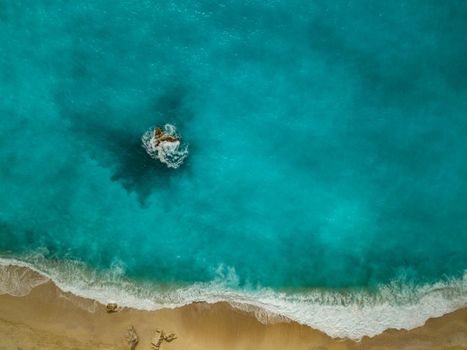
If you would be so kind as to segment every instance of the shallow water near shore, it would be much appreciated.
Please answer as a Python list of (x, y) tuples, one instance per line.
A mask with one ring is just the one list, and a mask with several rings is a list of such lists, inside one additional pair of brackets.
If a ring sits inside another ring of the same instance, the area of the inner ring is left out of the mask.
[[(463, 2), (395, 1), (390, 3), (303, 1), (210, 2), (200, 1), (59, 2), (4, 2), (0, 8), (0, 257), (20, 260), (64, 283), (62, 287), (116, 298), (121, 289), (122, 301), (147, 302), (151, 307), (178, 305), (198, 298), (248, 303), (317, 327), (313, 314), (350, 323), (347, 306), (376, 315), (381, 305), (394, 305), (393, 314), (376, 329), (362, 328), (356, 337), (385, 329), (407, 316), (427, 294), (431, 298), (420, 320), (466, 305), (467, 231), (467, 105), (466, 60), (467, 4)], [(147, 155), (140, 142), (146, 129), (172, 123), (189, 145), (189, 156), (178, 169), (170, 169)], [(82, 286), (71, 278), (78, 271), (88, 271)], [(160, 293), (159, 285), (186, 295)], [(347, 336), (344, 326), (334, 334)], [(440, 295), (435, 291), (446, 288), (451, 292)]]

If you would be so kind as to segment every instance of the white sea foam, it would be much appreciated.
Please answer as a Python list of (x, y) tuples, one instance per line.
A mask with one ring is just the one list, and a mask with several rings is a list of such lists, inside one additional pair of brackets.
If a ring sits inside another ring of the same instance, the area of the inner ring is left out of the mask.
[(162, 162), (167, 165), (167, 167), (176, 169), (182, 164), (188, 155), (188, 145), (181, 143), (181, 138), (174, 125), (166, 124), (163, 131), (166, 136), (170, 136), (179, 139), (176, 141), (158, 141), (155, 135), (155, 130), (153, 127), (144, 133), (141, 140), (142, 144), (149, 156)]
[[(76, 262), (55, 262), (40, 258), (29, 258), (20, 261), (13, 259), (0, 259), (0, 291), (15, 295), (23, 295), (38, 283), (52, 279), (61, 290), (104, 303), (116, 302), (121, 306), (147, 310), (178, 307), (197, 301), (204, 301), (208, 303), (229, 302), (233, 307), (252, 313), (262, 322), (267, 323), (293, 320), (320, 330), (333, 337), (348, 338), (357, 340), (365, 336), (374, 336), (389, 328), (410, 329), (423, 325), (428, 318), (439, 316), (467, 306), (467, 270), (463, 278), (423, 286), (411, 287), (395, 283), (380, 287), (377, 293), (351, 291), (309, 290), (305, 292), (280, 292), (265, 288), (249, 291), (232, 288), (232, 272), (227, 282), (223, 277), (210, 283), (198, 283), (190, 286), (164, 288), (148, 284), (136, 284), (124, 278), (121, 267), (102, 273), (97, 273)], [(26, 267), (41, 274), (42, 278), (33, 277), (32, 282), (22, 274), (10, 273), (10, 267)], [(24, 284), (27, 288), (14, 287)]]
[(29, 294), (33, 288), (49, 281), (49, 278), (43, 274), (37, 273), (27, 266), (19, 264), (17, 265), (3, 264), (3, 260), (0, 264), (0, 295), (4, 294), (8, 294), (16, 296), (24, 296)]

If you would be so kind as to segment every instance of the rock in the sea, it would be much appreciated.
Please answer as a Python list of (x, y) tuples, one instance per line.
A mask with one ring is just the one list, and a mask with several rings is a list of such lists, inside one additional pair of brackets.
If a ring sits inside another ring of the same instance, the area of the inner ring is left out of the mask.
[(148, 154), (151, 158), (156, 159), (167, 165), (167, 167), (175, 169), (179, 167), (182, 164), (189, 153), (187, 144), (183, 144), (181, 136), (177, 132), (175, 126), (167, 124), (162, 128), (152, 128), (145, 132), (141, 138), (142, 144)]
[(136, 347), (139, 341), (137, 334), (134, 327), (132, 326), (128, 328), (128, 333), (126, 339), (129, 346), (130, 350), (134, 350)]
[(107, 313), (111, 313), (119, 311), (118, 310), (118, 305), (115, 303), (109, 303), (106, 305), (106, 309)]

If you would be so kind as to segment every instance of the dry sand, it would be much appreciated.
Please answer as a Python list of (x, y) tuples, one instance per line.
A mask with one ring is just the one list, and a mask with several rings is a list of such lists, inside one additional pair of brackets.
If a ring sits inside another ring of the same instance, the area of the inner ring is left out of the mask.
[[(28, 295), (20, 297), (6, 294), (0, 296), (0, 350), (5, 349), (25, 350), (34, 349), (62, 350), (67, 349), (129, 349), (125, 336), (129, 326), (133, 325), (140, 339), (136, 350), (148, 350), (156, 328), (175, 333), (177, 337), (175, 341), (162, 343), (160, 350), (217, 350), (240, 349), (263, 350), (288, 349), (292, 350), (359, 349), (467, 349), (467, 307), (442, 317), (428, 320), (424, 326), (410, 330), (389, 330), (372, 338), (365, 338), (359, 342), (331, 338), (321, 332), (293, 322), (285, 322), (266, 325), (261, 323), (251, 314), (235, 309), (226, 303), (213, 304), (197, 303), (178, 308), (155, 311), (144, 311), (129, 309), (123, 309), (114, 313), (107, 313), (104, 305), (63, 292), (50, 281), (33, 289)], [(88, 310), (95, 308), (94, 313)]]

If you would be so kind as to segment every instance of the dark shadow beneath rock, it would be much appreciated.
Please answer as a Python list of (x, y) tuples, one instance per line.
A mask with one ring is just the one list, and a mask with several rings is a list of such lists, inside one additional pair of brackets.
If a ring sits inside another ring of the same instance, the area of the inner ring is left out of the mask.
[(167, 188), (170, 182), (170, 178), (174, 176), (178, 176), (185, 167), (176, 170), (170, 169), (165, 165), (158, 161), (151, 158), (146, 152), (142, 145), (141, 137), (145, 130), (144, 129), (139, 133), (117, 129), (112, 129), (100, 124), (99, 123), (88, 123), (73, 130), (78, 134), (82, 141), (83, 147), (90, 155), (94, 159), (103, 167), (111, 169), (113, 174), (111, 180), (120, 183), (125, 189), (129, 193), (135, 192), (138, 196), (140, 203), (143, 205), (152, 192), (158, 188)]

